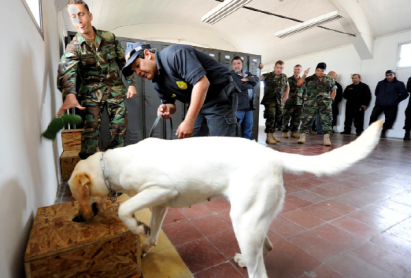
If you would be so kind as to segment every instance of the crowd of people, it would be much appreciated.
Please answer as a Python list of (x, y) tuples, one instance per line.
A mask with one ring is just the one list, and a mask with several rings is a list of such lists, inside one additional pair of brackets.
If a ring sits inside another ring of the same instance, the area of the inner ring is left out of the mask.
[[(80, 158), (85, 159), (99, 150), (99, 140), (100, 124), (104, 107), (106, 107), (109, 114), (111, 139), (106, 149), (122, 147), (127, 128), (128, 115), (125, 100), (133, 97), (137, 94), (133, 73), (152, 82), (161, 102), (156, 113), (166, 119), (176, 112), (176, 100), (189, 104), (185, 118), (178, 128), (176, 134), (180, 139), (198, 136), (236, 136), (239, 124), (242, 128), (242, 137), (251, 139), (253, 123), (253, 110), (257, 109), (257, 99), (253, 88), (259, 84), (259, 78), (250, 72), (243, 70), (243, 60), (237, 56), (232, 59), (232, 71), (208, 55), (192, 47), (185, 45), (172, 45), (159, 52), (148, 44), (136, 43), (130, 44), (125, 52), (113, 33), (96, 29), (92, 25), (93, 16), (84, 0), (69, 0), (67, 7), (71, 22), (78, 32), (72, 41), (68, 44), (59, 64), (57, 86), (62, 93), (64, 101), (57, 115), (61, 115), (68, 109), (75, 107), (83, 111), (84, 130), (82, 134)], [(277, 124), (282, 125), (282, 137), (289, 137), (288, 132), (302, 144), (306, 142), (306, 136), (315, 117), (319, 118), (324, 136), (324, 145), (331, 145), (330, 137), (338, 114), (338, 103), (342, 95), (342, 88), (336, 81), (336, 72), (325, 74), (326, 63), (319, 63), (314, 74), (310, 76), (308, 68), (301, 77), (302, 68), (299, 64), (294, 67), (294, 75), (288, 78), (283, 72), (284, 65), (283, 61), (277, 61), (273, 71), (264, 76), (265, 88), (262, 103), (265, 107), (264, 115), (266, 122), (267, 144), (275, 144), (280, 141), (274, 134)], [(371, 116), (371, 122), (375, 121), (381, 113), (385, 113), (386, 119), (382, 134), (384, 138), (386, 130), (391, 128), (396, 117), (398, 103), (408, 97), (404, 84), (396, 79), (396, 74), (392, 71), (387, 71), (385, 80), (379, 82), (375, 93), (376, 103)], [(344, 133), (350, 133), (350, 128), (354, 119), (357, 134), (362, 133), (364, 110), (368, 107), (371, 98), (369, 87), (361, 81), (360, 74), (353, 74), (353, 84), (347, 87), (343, 93), (343, 97), (348, 99)], [(407, 117), (409, 124), (404, 126), (410, 141), (410, 102)], [(124, 84), (117, 68), (120, 68), (125, 80)], [(410, 93), (410, 78), (407, 86)]]
[[(283, 72), (284, 66), (284, 61), (276, 61), (274, 71), (261, 76), (264, 83), (264, 95), (261, 103), (264, 107), (265, 129), (267, 144), (275, 144), (282, 141), (274, 136), (277, 126), (281, 125), (282, 137), (289, 138), (289, 130), (292, 138), (299, 138), (296, 142), (303, 145), (306, 141), (306, 134), (310, 133), (312, 124), (317, 122), (317, 131), (324, 135), (323, 145), (331, 146), (330, 135), (337, 132), (332, 128), (336, 125), (339, 112), (339, 103), (343, 98), (347, 99), (343, 134), (351, 134), (352, 122), (355, 126), (356, 135), (360, 136), (364, 129), (364, 113), (369, 106), (372, 98), (369, 86), (361, 81), (361, 75), (357, 73), (352, 75), (352, 83), (343, 90), (341, 85), (336, 81), (337, 73), (331, 70), (326, 76), (325, 72), (327, 67), (326, 63), (319, 63), (313, 75), (308, 76), (310, 68), (301, 76), (302, 66), (298, 64), (294, 68), (294, 75), (288, 78)], [(376, 100), (370, 119), (369, 124), (374, 123), (383, 112), (385, 116), (385, 120), (380, 138), (386, 138), (386, 131), (392, 128), (397, 115), (399, 103), (407, 98), (411, 91), (409, 78), (406, 88), (404, 83), (396, 79), (396, 74), (392, 69), (385, 72), (385, 79), (377, 84), (375, 92)], [(406, 118), (404, 127), (405, 131), (404, 140), (410, 141), (410, 98), (409, 103), (405, 112)], [(296, 133), (300, 125), (300, 134)]]

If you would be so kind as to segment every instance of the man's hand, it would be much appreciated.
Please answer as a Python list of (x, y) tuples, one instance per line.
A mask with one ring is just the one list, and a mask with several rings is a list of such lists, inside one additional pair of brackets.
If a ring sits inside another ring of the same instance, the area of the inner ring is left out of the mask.
[(62, 106), (56, 115), (60, 117), (66, 110), (74, 107), (79, 109), (81, 110), (85, 110), (86, 108), (81, 106), (77, 100), (76, 96), (73, 94), (68, 94), (66, 97), (64, 102)]
[(170, 119), (171, 116), (170, 109), (167, 105), (163, 104), (162, 104), (158, 107), (157, 114), (158, 116), (162, 114), (163, 114), (161, 118)]
[(133, 98), (137, 93), (135, 86), (129, 86), (127, 94), (127, 98)]
[(241, 81), (248, 81), (250, 80), (246, 77), (244, 78), (242, 78)]
[(178, 137), (178, 139), (189, 138), (191, 137), (193, 132), (194, 126), (194, 122), (188, 121), (189, 120), (184, 120), (179, 126), (177, 130), (176, 134)]
[(259, 66), (260, 69), (263, 69), (264, 66), (263, 63), (260, 63)]
[(367, 108), (367, 106), (363, 105), (361, 106), (365, 111)]
[(310, 70), (310, 69), (309, 67), (306, 71), (305, 69), (304, 75), (307, 76)]
[(286, 103), (286, 102), (288, 99), (289, 98), (287, 94), (286, 96), (283, 97), (282, 102), (285, 103)]

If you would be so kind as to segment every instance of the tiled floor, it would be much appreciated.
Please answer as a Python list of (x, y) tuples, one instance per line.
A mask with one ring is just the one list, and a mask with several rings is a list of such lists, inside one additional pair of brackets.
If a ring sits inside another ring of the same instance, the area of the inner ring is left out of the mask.
[[(271, 225), (268, 235), (274, 247), (265, 260), (267, 270), (269, 277), (316, 277), (320, 278), (341, 277), (367, 278), (394, 277), (411, 277), (411, 143), (396, 139), (383, 139), (372, 154), (346, 171), (335, 176), (320, 178), (311, 175), (295, 176), (285, 172), (284, 177), (287, 194), (284, 209)], [(229, 216), (230, 204), (223, 199), (216, 199), (203, 204), (181, 209), (170, 209), (162, 228), (190, 270), (196, 278), (226, 278), (247, 277), (246, 269), (239, 268), (233, 261), (232, 257), (239, 249), (234, 235)], [(332, 147), (322, 146), (323, 135), (307, 135), (307, 144), (301, 146), (296, 143), (297, 139), (282, 139), (282, 142), (269, 147), (280, 151), (306, 155), (314, 155), (324, 153), (353, 141), (357, 137), (337, 134), (331, 136)], [(56, 202), (72, 201), (71, 196), (67, 186), (63, 186)], [(265, 144), (265, 134), (260, 130), (259, 143)]]

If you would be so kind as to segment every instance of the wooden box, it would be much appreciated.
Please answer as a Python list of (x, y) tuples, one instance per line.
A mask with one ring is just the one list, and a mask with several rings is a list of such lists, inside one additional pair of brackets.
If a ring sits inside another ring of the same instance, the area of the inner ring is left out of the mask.
[(71, 150), (80, 150), (81, 148), (81, 136), (84, 130), (85, 129), (66, 129), (61, 132), (63, 149), (64, 151)]
[(71, 221), (78, 212), (78, 202), (73, 202), (44, 207), (38, 209), (31, 232), (24, 259), (27, 278), (48, 277), (62, 278), (67, 277), (75, 278), (88, 277), (105, 277), (116, 278), (141, 277), (141, 264), (140, 237), (132, 233), (117, 216), (119, 201), (113, 204), (108, 200), (104, 205), (104, 210), (100, 211), (93, 219), (87, 222), (78, 223)]
[(69, 150), (63, 152), (60, 158), (61, 170), (63, 180), (64, 179), (69, 179), (76, 165), (81, 159), (78, 154), (81, 150)]

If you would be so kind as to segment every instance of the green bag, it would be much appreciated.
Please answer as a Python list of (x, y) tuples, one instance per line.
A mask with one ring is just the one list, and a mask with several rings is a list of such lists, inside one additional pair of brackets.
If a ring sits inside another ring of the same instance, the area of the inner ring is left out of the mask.
[(82, 122), (82, 118), (78, 115), (71, 115), (65, 114), (58, 118), (53, 119), (48, 126), (47, 130), (41, 135), (46, 138), (51, 140), (55, 140), (57, 133), (63, 128), (65, 124), (73, 124), (78, 125)]

